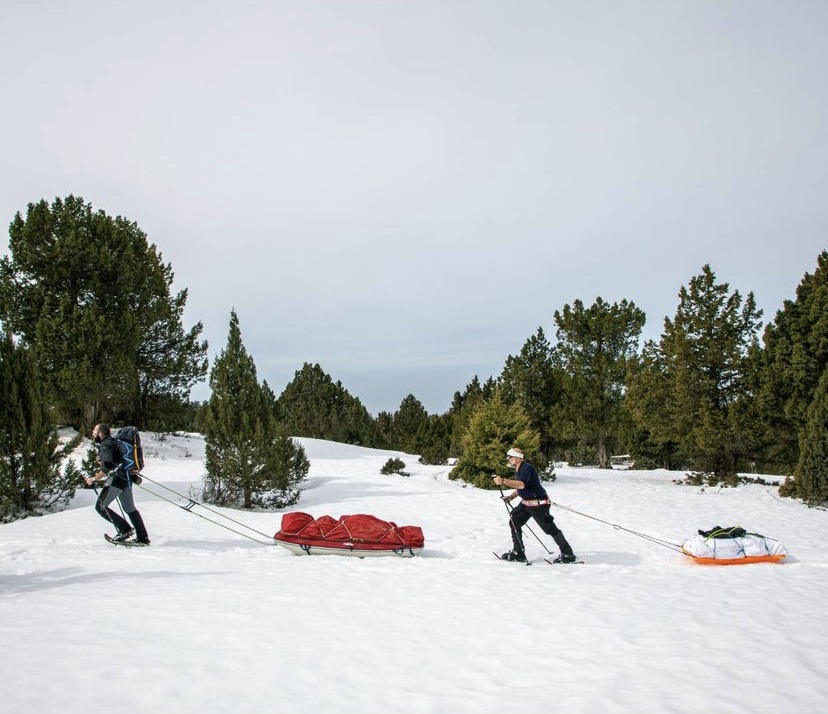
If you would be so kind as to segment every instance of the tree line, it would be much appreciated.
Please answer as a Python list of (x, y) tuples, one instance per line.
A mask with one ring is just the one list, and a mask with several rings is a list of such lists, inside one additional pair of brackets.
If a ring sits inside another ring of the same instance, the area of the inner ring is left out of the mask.
[(794, 300), (787, 300), (765, 329), (752, 292), (744, 296), (717, 278), (709, 264), (679, 289), (675, 315), (665, 319), (661, 337), (639, 344), (646, 315), (628, 300), (610, 304), (598, 297), (589, 307), (578, 300), (554, 312), (555, 342), (550, 342), (541, 326), (527, 340), (518, 354), (507, 356), (502, 373), (483, 382), (475, 375), (463, 391), (456, 392), (447, 413), (429, 414), (414, 394), (407, 395), (394, 413), (382, 412), (373, 420), (360, 402), (316, 365), (305, 364), (277, 401), (280, 419), (293, 434), (416, 453), (424, 463), (439, 464), (457, 459), (450, 477), (491, 488), (491, 473), (504, 472), (503, 451), (516, 443), (546, 472), (557, 461), (611, 468), (611, 454), (628, 454), (637, 467), (690, 471), (690, 481), (735, 485), (741, 473), (787, 475), (780, 493), (814, 503), (828, 501), (828, 251), (819, 254), (815, 272), (803, 275)]
[[(507, 356), (501, 373), (482, 382), (475, 375), (443, 414), (432, 414), (410, 393), (394, 413), (380, 412), (375, 418), (318, 364), (305, 363), (278, 397), (257, 377), (254, 361), (244, 348), (238, 317), (232, 309), (226, 346), (210, 370), (200, 321), (188, 329), (182, 324), (187, 290), (172, 294), (173, 268), (134, 222), (109, 216), (75, 196), (30, 204), (24, 218), (19, 212), (10, 224), (9, 254), (0, 261), (0, 388), (4, 393), (0, 425), (0, 518), (27, 514), (70, 498), (79, 475), (61, 464), (69, 444), (58, 448), (55, 425), (69, 425), (86, 434), (95, 422), (126, 423), (157, 431), (193, 430), (205, 433), (207, 478), (202, 496), (210, 502), (247, 507), (283, 506), (295, 502), (309, 467), (304, 451), (289, 436), (318, 438), (418, 454), (423, 463), (440, 464), (456, 460), (450, 476), (489, 488), (491, 473), (504, 471), (503, 450), (516, 443), (551, 477), (556, 460), (611, 468), (611, 454), (628, 454), (638, 467), (686, 470), (702, 481), (735, 484), (741, 472), (787, 474), (781, 493), (815, 503), (828, 501), (828, 251), (820, 253), (814, 273), (805, 273), (792, 300), (786, 301), (762, 333), (762, 315), (751, 292), (744, 296), (718, 280), (709, 264), (680, 288), (674, 316), (665, 320), (660, 338), (639, 343), (646, 316), (632, 301), (573, 303), (554, 312), (554, 343), (539, 326), (516, 355)], [(209, 374), (211, 398), (200, 405), (189, 400), (190, 389)]]

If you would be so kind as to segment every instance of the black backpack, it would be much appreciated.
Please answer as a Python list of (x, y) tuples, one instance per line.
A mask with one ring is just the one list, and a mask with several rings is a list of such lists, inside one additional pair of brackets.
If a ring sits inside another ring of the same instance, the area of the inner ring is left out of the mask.
[(720, 526), (716, 526), (708, 531), (698, 530), (698, 534), (702, 536), (706, 539), (712, 538), (717, 539), (731, 539), (744, 537), (747, 533), (745, 529), (739, 526), (732, 526), (724, 528)]
[(142, 448), (140, 434), (137, 428), (133, 426), (124, 426), (114, 433), (113, 437), (117, 445), (122, 467), (133, 483), (140, 484), (142, 480), (140, 473), (144, 466), (144, 461)]

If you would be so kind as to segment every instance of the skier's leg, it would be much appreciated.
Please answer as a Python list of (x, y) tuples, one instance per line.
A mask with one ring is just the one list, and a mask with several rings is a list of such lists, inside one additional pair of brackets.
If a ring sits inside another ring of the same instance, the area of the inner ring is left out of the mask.
[(121, 490), (110, 486), (103, 488), (96, 502), (96, 510), (102, 518), (112, 523), (120, 535), (130, 530), (129, 524), (118, 514), (108, 507), (121, 494)]
[(517, 553), (523, 555), (525, 551), (522, 535), (522, 527), (529, 521), (530, 514), (525, 505), (521, 503), (511, 511), (510, 518), (510, 527), (513, 543), (513, 550)]
[(545, 533), (551, 536), (563, 555), (574, 555), (574, 551), (562, 532), (557, 526), (550, 512), (550, 505), (543, 506), (531, 509), (531, 515)]
[(148, 544), (149, 540), (147, 532), (141, 516), (134, 503), (134, 499), (131, 486), (122, 492), (120, 496), (120, 501), (124, 511), (132, 523), (135, 530), (136, 540)]

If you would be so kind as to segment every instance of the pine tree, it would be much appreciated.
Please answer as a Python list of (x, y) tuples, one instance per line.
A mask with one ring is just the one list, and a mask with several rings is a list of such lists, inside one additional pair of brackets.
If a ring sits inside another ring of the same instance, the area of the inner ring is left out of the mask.
[(377, 416), (375, 422), (377, 433), (378, 448), (394, 448), (394, 435), (393, 431), (394, 417), (393, 413), (386, 411), (380, 411)]
[(554, 410), (561, 400), (563, 376), (553, 361), (553, 350), (544, 333), (543, 329), (539, 327), (536, 334), (528, 339), (518, 356), (508, 356), (500, 378), (503, 399), (509, 403), (514, 402), (520, 404), (529, 416), (541, 439), (540, 448), (544, 464), (552, 459), (555, 448), (559, 445), (554, 438), (552, 425)]
[(206, 343), (198, 341), (201, 323), (186, 333), (180, 323), (187, 292), (170, 295), (173, 272), (137, 225), (120, 217), (112, 218), (71, 195), (64, 200), (56, 199), (51, 206), (44, 201), (29, 205), (25, 221), (19, 212), (10, 226), (9, 255), (0, 260), (0, 282), (3, 286), (2, 318), (24, 345), (30, 346), (41, 368), (47, 397), (65, 421), (85, 429), (105, 414), (112, 419), (122, 415), (141, 427), (157, 407), (168, 408), (172, 399), (185, 403), (190, 387), (207, 373)]
[(208, 503), (245, 507), (282, 507), (295, 503), (299, 496), (298, 486), (308, 474), (309, 463), (301, 446), (294, 443), (278, 423), (273, 408), (273, 396), (268, 387), (259, 385), (254, 362), (243, 344), (237, 313), (232, 310), (227, 345), (217, 359), (210, 374), (211, 397), (207, 409), (205, 435), (205, 463), (207, 472), (203, 496)]
[(506, 452), (512, 445), (522, 448), (529, 461), (536, 460), (540, 455), (540, 436), (533, 428), (530, 419), (521, 406), (515, 403), (507, 405), (497, 389), (489, 400), (480, 402), (472, 415), (468, 428), (464, 434), (463, 452), (448, 477), (453, 480), (459, 479), (482, 488), (495, 488), (491, 477), (496, 474), (507, 475), (511, 473), (505, 459)]
[(447, 413), (440, 415), (429, 415), (428, 419), (420, 427), (415, 437), (416, 449), (415, 453), (420, 453), (419, 462), (423, 464), (443, 465), (448, 462), (451, 439), (452, 421), (451, 416)]
[(658, 344), (650, 340), (645, 346), (642, 362), (630, 375), (627, 396), (628, 405), (638, 427), (660, 442), (675, 444), (692, 467), (724, 477), (735, 474), (740, 460), (754, 449), (748, 442), (752, 427), (742, 404), (751, 397), (745, 378), (749, 364), (748, 354), (756, 344), (761, 314), (756, 308), (752, 292), (743, 300), (738, 290), (730, 294), (728, 283), (716, 283), (716, 276), (706, 264), (701, 273), (680, 289), (678, 306), (674, 320), (665, 319), (664, 331)]
[(463, 452), (464, 435), (468, 428), (471, 418), (479, 404), (486, 401), (492, 397), (497, 388), (496, 382), (491, 378), (481, 385), (479, 378), (475, 375), (472, 380), (466, 387), (463, 392), (455, 392), (450, 409), (448, 413), (451, 420), (451, 435), (449, 456), (460, 457)]
[(630, 358), (627, 365), (627, 378), (624, 408), (631, 421), (630, 451), (637, 468), (658, 467), (668, 469), (678, 468), (687, 461), (675, 439), (675, 431), (671, 425), (671, 401), (666, 359), (655, 342), (649, 340), (644, 344), (641, 356)]
[(8, 332), (0, 335), (0, 520), (9, 520), (38, 513), (66, 502), (73, 496), (80, 474), (70, 461), (61, 471), (61, 462), (80, 441), (79, 436), (60, 449), (57, 434), (41, 389), (41, 379), (29, 349), (15, 344)]
[(828, 503), (828, 368), (826, 368), (816, 388), (812, 402), (807, 412), (806, 425), (801, 434), (799, 450), (800, 454), (794, 476), (793, 489), (789, 483), (786, 489), (788, 495), (794, 495), (810, 503), (822, 505)]
[(318, 364), (305, 363), (286, 387), (278, 399), (278, 413), (286, 429), (295, 436), (324, 439), (345, 443), (366, 446), (378, 446), (382, 440), (376, 424), (361, 402), (347, 391), (339, 381), (335, 382)]
[(558, 415), (564, 435), (587, 443), (594, 448), (599, 468), (611, 468), (609, 446), (623, 428), (625, 416), (624, 405), (624, 388), (628, 360), (636, 354), (638, 340), (645, 321), (645, 314), (631, 302), (625, 300), (609, 305), (598, 297), (593, 305), (586, 309), (579, 299), (555, 313), (558, 341), (554, 350), (554, 358), (562, 376), (562, 397)]
[(786, 300), (772, 323), (766, 327), (763, 338), (764, 349), (756, 351), (758, 377), (756, 381), (757, 403), (766, 432), (765, 436), (768, 446), (765, 456), (774, 472), (791, 472), (799, 459), (799, 445), (808, 421), (807, 415), (821, 377), (828, 368), (828, 251), (823, 251), (818, 257), (816, 271), (812, 274), (806, 273), (796, 290), (796, 300)]
[(420, 447), (417, 436), (428, 421), (429, 416), (423, 405), (413, 394), (409, 394), (402, 401), (393, 419), (393, 448), (408, 453), (419, 453)]

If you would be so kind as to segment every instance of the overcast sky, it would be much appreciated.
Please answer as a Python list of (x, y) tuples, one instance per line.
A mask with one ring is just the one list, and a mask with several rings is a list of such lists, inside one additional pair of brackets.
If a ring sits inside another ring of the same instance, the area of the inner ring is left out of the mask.
[(189, 288), (186, 328), (201, 319), (213, 359), (226, 344), (231, 308), (236, 308), (247, 349), (277, 396), (305, 362), (318, 363), (373, 412), (395, 410), (410, 392), (431, 412), (443, 412), (472, 378), (494, 376), (540, 326), (554, 342), (554, 311), (574, 302), (631, 300), (648, 314), (644, 337), (658, 337), (665, 316), (674, 316), (678, 290), (709, 263), (719, 279), (745, 294), (751, 290), (770, 321), (828, 243), (828, 2), (752, 0), (633, 2), (408, 1), (254, 2), (7, 2), (0, 2), (0, 219), (5, 227), (30, 202), (75, 194), (109, 214), (134, 220), (174, 267), (177, 288)]

